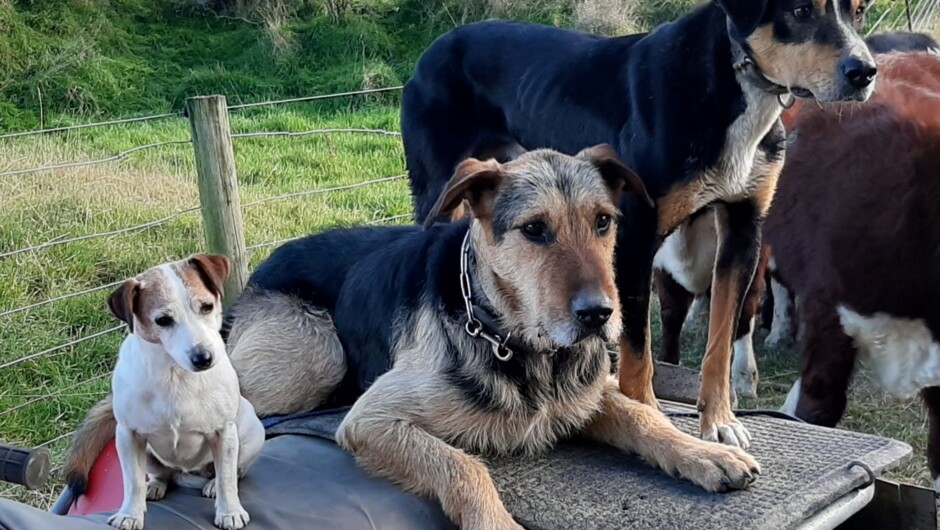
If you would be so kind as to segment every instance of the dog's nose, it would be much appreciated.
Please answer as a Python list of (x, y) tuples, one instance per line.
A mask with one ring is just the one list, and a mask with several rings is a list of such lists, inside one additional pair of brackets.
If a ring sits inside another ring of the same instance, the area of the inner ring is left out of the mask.
[(209, 349), (203, 346), (197, 346), (190, 350), (190, 361), (195, 369), (199, 371), (207, 369), (212, 365), (213, 357)]
[(877, 73), (877, 68), (874, 64), (855, 57), (850, 57), (841, 64), (841, 70), (843, 75), (851, 86), (858, 89), (864, 88), (871, 84)]
[(609, 319), (613, 312), (612, 303), (609, 297), (600, 292), (592, 290), (586, 290), (578, 293), (574, 298), (572, 302), (572, 312), (580, 323), (586, 328), (592, 330), (596, 330), (602, 327)]

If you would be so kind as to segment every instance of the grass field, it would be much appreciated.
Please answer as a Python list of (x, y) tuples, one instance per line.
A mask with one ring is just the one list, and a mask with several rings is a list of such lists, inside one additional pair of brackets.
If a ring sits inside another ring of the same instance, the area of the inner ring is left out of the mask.
[[(0, 63), (11, 67), (0, 69), (0, 128), (1, 132), (178, 110), (186, 95), (225, 93), (234, 103), (398, 84), (407, 78), (416, 56), (436, 35), (454, 24), (491, 15), (495, 0), (429, 2), (394, 0), (353, 3), (360, 7), (337, 22), (320, 13), (317, 2), (306, 2), (287, 22), (275, 28), (178, 7), (186, 2), (124, 0), (108, 2), (0, 2)], [(104, 307), (110, 288), (8, 315), (4, 312), (120, 281), (154, 264), (204, 250), (200, 215), (191, 211), (147, 230), (60, 245), (0, 258), (0, 440), (26, 446), (48, 443), (58, 462), (69, 435), (87, 408), (104, 394), (122, 332), (116, 332), (21, 363), (17, 359), (117, 326)], [(0, 255), (26, 247), (118, 229), (162, 219), (198, 205), (191, 146), (182, 143), (139, 152), (118, 163), (0, 178)], [(235, 145), (242, 204), (281, 195), (404, 174), (400, 139), (388, 136), (336, 134), (301, 138), (237, 139)], [(310, 233), (327, 227), (377, 222), (410, 213), (407, 183), (402, 179), (357, 189), (244, 207), (247, 244), (253, 246)], [(142, 144), (189, 139), (188, 123), (182, 118), (0, 141), (0, 173), (28, 167), (106, 157)], [(331, 128), (366, 128), (398, 130), (398, 96), (386, 95), (233, 112), (233, 132), (292, 131)], [(861, 373), (843, 427), (903, 439), (914, 446), (914, 460), (893, 476), (923, 485), (930, 484), (923, 457), (926, 441), (925, 415), (918, 402), (890, 400)], [(799, 367), (798, 354), (788, 350), (766, 350), (758, 339), (758, 360), (764, 385), (759, 399), (742, 405), (766, 408), (779, 406)], [(506, 2), (512, 17), (564, 25), (585, 25), (578, 2), (550, 1)], [(688, 0), (627, 1), (608, 0), (607, 6), (630, 7), (629, 26), (641, 29), (678, 15), (692, 3)], [(58, 479), (38, 493), (0, 485), (0, 497), (12, 497), (47, 508), (61, 487)], [(684, 336), (685, 364), (696, 367), (704, 347), (703, 331), (691, 330)], [(272, 247), (261, 247), (252, 256), (252, 266), (265, 257)]]

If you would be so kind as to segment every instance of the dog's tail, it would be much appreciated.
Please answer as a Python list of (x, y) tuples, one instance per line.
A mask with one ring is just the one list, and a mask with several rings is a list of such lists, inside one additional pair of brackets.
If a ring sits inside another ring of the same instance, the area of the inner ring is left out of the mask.
[(110, 394), (90, 409), (85, 419), (73, 437), (66, 456), (64, 467), (66, 481), (75, 498), (85, 493), (88, 483), (89, 474), (97, 458), (110, 441), (114, 438), (117, 424), (114, 414), (112, 397)]

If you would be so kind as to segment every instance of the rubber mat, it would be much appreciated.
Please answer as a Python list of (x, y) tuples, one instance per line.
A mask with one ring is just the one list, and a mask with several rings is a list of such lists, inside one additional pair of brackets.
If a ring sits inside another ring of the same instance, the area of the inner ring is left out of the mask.
[[(745, 491), (712, 495), (683, 480), (673, 478), (632, 456), (606, 446), (584, 442), (565, 442), (552, 452), (538, 457), (485, 459), (507, 509), (528, 528), (542, 530), (695, 528), (700, 529), (790, 529), (841, 497), (870, 483), (876, 476), (910, 458), (911, 446), (894, 440), (840, 430), (826, 428), (766, 415), (745, 413), (738, 416), (754, 437), (749, 452), (759, 460), (763, 474)], [(269, 426), (269, 436), (281, 433), (306, 434), (331, 438), (346, 411), (338, 411), (291, 419)], [(698, 430), (698, 418), (686, 408), (666, 406), (678, 428), (693, 434)]]

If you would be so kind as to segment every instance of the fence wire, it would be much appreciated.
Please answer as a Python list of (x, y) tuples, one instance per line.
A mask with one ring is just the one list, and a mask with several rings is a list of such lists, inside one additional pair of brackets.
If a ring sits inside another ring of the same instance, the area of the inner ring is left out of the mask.
[(338, 129), (326, 129), (312, 130), (300, 132), (273, 131), (269, 132), (241, 133), (231, 135), (232, 138), (252, 138), (275, 137), (302, 137), (318, 135), (343, 133), (341, 134), (370, 134), (394, 137), (401, 137), (401, 132), (378, 129), (346, 128)]
[(0, 259), (6, 258), (23, 253), (43, 250), (61, 245), (83, 241), (112, 237), (151, 228), (165, 224), (183, 215), (197, 211), (201, 208), (197, 206), (182, 210), (167, 216), (163, 218), (134, 226), (101, 233), (91, 234), (68, 239), (54, 239), (39, 245), (24, 248), (4, 253), (0, 253)]
[(168, 141), (144, 145), (135, 147), (117, 154), (113, 156), (100, 159), (43, 166), (17, 170), (0, 173), (0, 178), (63, 169), (98, 165), (122, 160), (135, 153), (142, 151), (170, 145), (181, 145), (191, 143), (191, 140), (178, 140), (174, 141)]
[(28, 136), (70, 131), (74, 130), (107, 126), (123, 124), (136, 123), (182, 116), (181, 112), (174, 112), (134, 118), (121, 119), (102, 122), (75, 125), (21, 132), (4, 134), (0, 135), (0, 139), (18, 138)]
[(26, 408), (34, 404), (50, 399), (54, 397), (58, 397), (69, 391), (104, 379), (111, 376), (113, 372), (109, 372), (87, 379), (75, 384), (62, 388), (50, 393), (31, 399), (4, 411), (0, 412), (0, 417), (6, 416), (15, 412)]
[[(257, 244), (246, 247), (246, 251), (253, 254), (257, 250), (273, 246), (277, 246), (306, 237), (308, 234), (291, 237), (279, 240)], [(402, 214), (383, 218), (368, 222), (367, 225), (377, 225), (412, 217), (412, 214)]]
[(125, 323), (120, 325), (73, 340), (57, 346), (16, 359), (0, 365), (0, 371), (10, 368), (29, 361), (34, 360), (77, 345), (86, 342), (91, 341), (114, 332), (121, 330), (125, 328)]
[(243, 209), (263, 204), (275, 202), (301, 197), (324, 194), (360, 188), (404, 179), (406, 175), (405, 174), (382, 178), (353, 184), (326, 188), (322, 188), (300, 192), (291, 193), (273, 197), (253, 201), (242, 205)]
[(278, 100), (266, 101), (235, 105), (228, 106), (228, 110), (240, 110), (268, 106), (306, 102), (329, 99), (351, 96), (373, 94), (403, 90), (403, 86), (395, 86), (385, 88), (369, 89), (339, 93), (293, 98)]
[(68, 299), (75, 298), (102, 291), (120, 285), (127, 280), (118, 281), (81, 291), (52, 298), (39, 302), (25, 306), (5, 311), (0, 314), (0, 318), (11, 316), (18, 313), (27, 311)]

